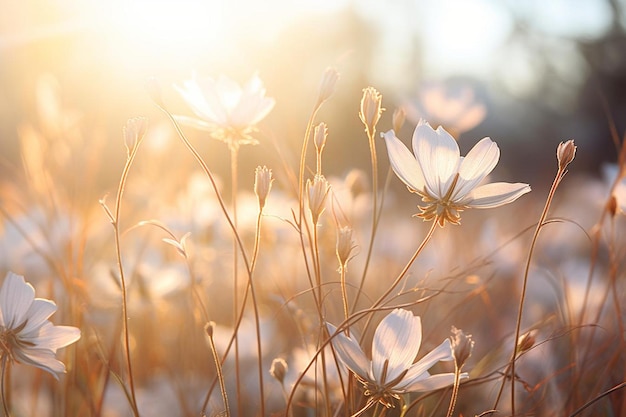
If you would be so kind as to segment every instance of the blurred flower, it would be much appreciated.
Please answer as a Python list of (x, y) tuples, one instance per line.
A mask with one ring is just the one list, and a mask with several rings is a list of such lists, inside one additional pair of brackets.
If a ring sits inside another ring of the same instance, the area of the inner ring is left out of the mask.
[(256, 144), (257, 140), (250, 136), (257, 131), (256, 125), (271, 111), (275, 104), (275, 100), (265, 96), (265, 89), (261, 80), (256, 74), (242, 87), (232, 80), (224, 76), (220, 76), (217, 80), (209, 77), (199, 79), (194, 74), (193, 79), (185, 81), (182, 86), (174, 85), (186, 102), (200, 119), (183, 116), (175, 116), (180, 122), (197, 128), (211, 132), (212, 136), (227, 143), (231, 146), (237, 146), (241, 144)]
[(419, 97), (419, 105), (412, 103), (408, 103), (405, 107), (408, 117), (415, 122), (422, 118), (430, 120), (439, 125), (443, 126), (449, 130), (459, 134), (470, 130), (482, 122), (486, 114), (486, 109), (484, 105), (476, 100), (473, 89), (469, 86), (465, 86), (453, 89), (442, 84), (436, 83), (422, 87)]
[(336, 84), (339, 79), (340, 75), (336, 69), (330, 67), (325, 70), (320, 84), (318, 100), (318, 106), (327, 100), (334, 92), (336, 88)]
[(276, 380), (282, 384), (284, 383), (284, 379), (288, 369), (287, 363), (284, 359), (280, 358), (275, 358), (272, 362), (270, 369), (270, 373)]
[(458, 145), (452, 136), (441, 127), (434, 131), (426, 121), (420, 120), (414, 132), (412, 142), (415, 157), (396, 136), (393, 130), (384, 133), (391, 165), (395, 173), (408, 187), (411, 191), (420, 195), (425, 205), (418, 216), (426, 220), (436, 220), (441, 227), (447, 221), (453, 224), (460, 224), (460, 212), (467, 208), (492, 208), (513, 202), (522, 195), (530, 191), (529, 185), (521, 183), (491, 183), (479, 186), (483, 179), (495, 168), (500, 155), (498, 146), (488, 138), (482, 139), (470, 150), (466, 157), (461, 157)]
[(54, 301), (36, 298), (34, 288), (19, 275), (9, 272), (6, 276), (0, 291), (0, 350), (3, 360), (9, 360), (34, 366), (49, 372), (58, 380), (58, 374), (66, 372), (64, 364), (56, 359), (56, 350), (77, 341), (80, 337), (80, 331), (77, 327), (65, 326), (55, 326), (47, 319), (57, 310)]
[[(365, 408), (379, 402), (388, 408), (395, 406), (392, 399), (400, 399), (400, 395), (411, 392), (421, 392), (435, 390), (451, 385), (454, 381), (454, 373), (430, 375), (428, 371), (436, 362), (454, 360), (450, 339), (446, 339), (437, 347), (417, 362), (413, 363), (421, 345), (422, 337), (421, 318), (406, 310), (395, 309), (381, 321), (375, 332), (372, 347), (372, 361), (368, 360), (357, 341), (359, 337), (351, 338), (340, 332), (336, 334), (337, 328), (327, 323), (332, 339), (332, 345), (340, 361), (354, 373), (356, 377), (365, 387), (365, 395), (370, 397)], [(462, 373), (461, 378), (467, 378), (468, 374)]]
[(399, 132), (404, 124), (406, 117), (406, 111), (403, 107), (399, 107), (394, 110), (394, 112), (392, 116), (392, 125), (393, 129), (395, 132)]

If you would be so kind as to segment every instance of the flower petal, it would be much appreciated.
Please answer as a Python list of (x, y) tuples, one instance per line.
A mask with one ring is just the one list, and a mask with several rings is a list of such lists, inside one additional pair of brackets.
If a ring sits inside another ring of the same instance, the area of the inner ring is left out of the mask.
[(18, 362), (34, 366), (44, 370), (52, 374), (57, 380), (59, 379), (58, 374), (65, 373), (65, 365), (55, 357), (55, 352), (47, 349), (37, 348), (25, 348), (16, 350), (13, 352)]
[[(383, 384), (398, 377), (402, 372), (410, 368), (420, 348), (422, 334), (421, 324), (421, 320), (419, 316), (415, 316), (409, 311), (401, 309), (395, 309), (381, 321), (376, 330), (374, 336), (372, 348), (372, 368), (373, 376), (379, 383)], [(382, 375), (385, 364), (388, 361), (386, 377), (383, 381)]]
[(337, 330), (335, 326), (334, 326), (327, 322), (327, 328), (329, 333), (332, 337), (331, 342), (334, 350), (346, 367), (356, 374), (364, 378), (368, 377), (371, 364), (363, 352), (358, 343), (351, 338), (347, 336), (342, 332), (335, 334)]
[(20, 326), (27, 317), (25, 316), (31, 305), (34, 299), (35, 293), (34, 288), (28, 283), (26, 283), (23, 277), (8, 271), (3, 284), (0, 290), (0, 306), (5, 327), (11, 329)]
[[(420, 392), (431, 391), (446, 387), (452, 385), (454, 382), (454, 373), (444, 373), (440, 374), (437, 374), (421, 379), (415, 381), (411, 384), (406, 386), (402, 391), (409, 392)], [(461, 378), (464, 379), (468, 377), (467, 373), (461, 374)]]
[(27, 334), (32, 331), (40, 328), (57, 309), (56, 305), (53, 301), (36, 298), (31, 305), (27, 313), (28, 320), (26, 325), (20, 334)]
[(421, 168), (417, 161), (408, 149), (395, 135), (394, 131), (390, 130), (383, 134), (387, 147), (390, 163), (393, 170), (400, 179), (411, 189), (415, 191), (423, 191), (425, 183)]
[(187, 104), (198, 117), (216, 123), (223, 119), (224, 116), (216, 114), (215, 105), (215, 98), (210, 99), (212, 103), (207, 102), (206, 92), (211, 91), (212, 80), (204, 80), (204, 84), (208, 83), (210, 85), (203, 89), (195, 78), (194, 80), (184, 82), (183, 86), (174, 85), (174, 87), (181, 95)]
[(496, 207), (513, 202), (514, 201), (521, 196), (531, 191), (529, 184), (519, 183), (511, 183), (500, 182), (494, 183), (486, 184), (474, 189), (468, 196), (468, 200), (465, 204), (473, 208), (491, 208)]
[(451, 344), (449, 339), (445, 339), (440, 345), (430, 352), (417, 362), (412, 365), (399, 386), (409, 391), (407, 387), (428, 376), (427, 371), (439, 361), (448, 361), (453, 359)]
[(440, 198), (445, 195), (458, 169), (460, 158), (460, 152), (457, 143), (451, 135), (440, 126), (436, 131), (424, 120), (420, 120), (414, 131), (412, 142), (414, 153), (417, 160), (422, 169), (427, 191), (431, 196)]
[(180, 115), (174, 115), (174, 119), (180, 124), (188, 126), (202, 130), (211, 132), (215, 130), (218, 126), (215, 124), (199, 119), (191, 117)]
[(460, 200), (477, 187), (484, 178), (494, 169), (498, 162), (500, 155), (499, 147), (490, 138), (486, 137), (476, 144), (463, 159), (459, 169), (459, 179), (455, 191), (452, 196), (452, 200), (456, 201)]

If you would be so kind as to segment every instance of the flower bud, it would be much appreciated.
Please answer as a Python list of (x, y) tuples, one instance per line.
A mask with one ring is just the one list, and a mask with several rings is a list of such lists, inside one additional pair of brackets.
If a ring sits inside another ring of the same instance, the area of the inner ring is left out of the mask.
[(617, 197), (616, 199), (615, 195), (611, 195), (608, 200), (606, 205), (606, 209), (612, 218), (613, 216), (614, 218), (618, 211)]
[(336, 69), (328, 67), (323, 76), (320, 84), (318, 100), (318, 105), (320, 105), (328, 99), (334, 92), (336, 88), (336, 84), (339, 78), (339, 73)]
[(273, 181), (272, 171), (265, 166), (258, 166), (255, 171), (254, 191), (257, 196), (259, 204), (260, 209), (263, 209)]
[(369, 87), (363, 90), (363, 96), (361, 102), (361, 107), (359, 115), (361, 120), (366, 127), (366, 131), (370, 136), (374, 134), (376, 125), (379, 120), (383, 110), (381, 106), (382, 104), (382, 97), (378, 91), (372, 87)]
[(558, 145), (557, 150), (557, 158), (560, 170), (565, 170), (566, 167), (574, 160), (577, 148), (574, 144), (574, 140), (569, 140), (566, 142), (562, 142)]
[(532, 348), (534, 345), (536, 341), (534, 334), (534, 333), (529, 331), (523, 335), (520, 336), (518, 340), (517, 346), (517, 350), (518, 354), (526, 351)]
[(281, 358), (275, 358), (272, 362), (270, 369), (270, 373), (276, 380), (282, 384), (284, 383), (284, 379), (286, 374), (288, 370), (288, 366), (285, 360)]
[(394, 112), (392, 118), (392, 124), (394, 132), (398, 133), (401, 129), (404, 124), (406, 117), (406, 112), (404, 108), (403, 107), (399, 107), (394, 110)]
[(213, 321), (210, 321), (205, 324), (204, 329), (208, 337), (212, 339), (213, 338), (214, 328), (216, 325), (217, 324)]
[(313, 181), (307, 180), (309, 206), (314, 224), (317, 224), (319, 217), (324, 210), (325, 206), (325, 201), (330, 187), (323, 175), (315, 175)]
[(474, 346), (474, 342), (471, 335), (466, 335), (462, 330), (458, 329), (453, 326), (451, 331), (453, 335), (451, 338), (451, 344), (456, 368), (460, 370), (464, 365), (467, 360), (471, 355)]
[(127, 150), (127, 154), (130, 155), (134, 151), (136, 146), (140, 143), (144, 136), (147, 130), (148, 123), (147, 118), (143, 117), (136, 117), (128, 120), (126, 124), (123, 129), (123, 134), (125, 143)]
[(352, 238), (353, 230), (350, 226), (345, 226), (338, 229), (337, 234), (336, 254), (342, 268), (346, 268), (345, 267), (350, 258), (350, 255), (354, 247)]
[(314, 141), (316, 149), (318, 154), (321, 154), (324, 147), (325, 146), (328, 133), (326, 124), (323, 122), (315, 127), (314, 132)]

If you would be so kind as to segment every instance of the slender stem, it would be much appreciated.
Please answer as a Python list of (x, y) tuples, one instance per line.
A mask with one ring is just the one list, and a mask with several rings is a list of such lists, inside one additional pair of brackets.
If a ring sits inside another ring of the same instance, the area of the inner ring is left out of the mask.
[(121, 237), (119, 221), (120, 217), (122, 199), (129, 172), (136, 155), (140, 142), (138, 142), (133, 148), (129, 154), (119, 183), (112, 222), (114, 228), (115, 248), (119, 272), (122, 295), (122, 330), (124, 343), (124, 347), (129, 383), (129, 388), (131, 396), (131, 407), (135, 416), (139, 416), (135, 391), (130, 348), (130, 339), (128, 326), (127, 291), (127, 285), (122, 261), (121, 244)]
[(371, 258), (378, 222), (378, 168), (376, 148), (374, 139), (376, 131), (375, 129), (371, 132), (366, 128), (370, 152), (372, 175), (372, 218), (370, 238), (363, 271), (353, 305), (353, 310), (357, 307), (360, 295), (363, 289)]
[(377, 307), (381, 305), (389, 294), (393, 291), (405, 276), (416, 259), (421, 252), (432, 237), (436, 228), (438, 223), (436, 218), (432, 223), (430, 228), (427, 234), (412, 256), (403, 269), (397, 277), (392, 284), (377, 300), (372, 306), (372, 309)]
[(0, 390), (0, 394), (2, 397), (2, 401), (4, 413), (4, 417), (10, 417), (11, 415), (9, 409), (7, 397), (6, 392), (6, 369), (8, 366), (8, 362), (9, 356), (5, 353), (2, 357), (2, 367), (0, 379), (0, 383), (1, 385)]
[(460, 379), (461, 369), (455, 365), (455, 371), (453, 387), (452, 391), (450, 404), (447, 412), (446, 417), (452, 417), (455, 406), (457, 401), (459, 388), (460, 384)]
[(213, 355), (219, 382), (224, 404), (225, 409), (226, 417), (230, 417), (230, 410), (228, 400), (222, 368), (221, 363), (218, 356), (216, 347), (214, 342), (212, 330), (208, 332), (208, 337)]
[(342, 295), (342, 299), (345, 319), (347, 320), (349, 318), (350, 310), (349, 312), (346, 284), (346, 265), (341, 265), (340, 268), (340, 279)]
[(260, 234), (262, 211), (260, 208), (256, 223), (255, 241), (252, 259), (251, 262), (251, 269), (248, 283), (252, 299), (257, 337), (257, 345), (258, 375), (259, 381), (261, 416), (265, 416), (265, 402), (264, 389), (262, 345), (260, 323), (257, 299), (252, 276), (256, 263), (259, 250)]
[[(229, 143), (231, 168), (231, 203), (234, 228), (237, 229), (238, 224), (237, 207), (238, 181), (238, 153), (239, 145), (235, 142)], [(238, 261), (237, 238), (233, 235), (233, 313), (233, 322), (236, 322), (238, 311)], [(235, 374), (237, 398), (237, 415), (243, 408), (241, 390), (239, 351), (239, 340), (237, 332), (235, 332), (234, 346), (235, 364)]]
[[(517, 345), (520, 334), (524, 303), (525, 302), (530, 266), (533, 254), (540, 231), (543, 226), (556, 190), (566, 172), (565, 168), (559, 168), (551, 187), (535, 231), (533, 235), (526, 261), (520, 298), (516, 323), (516, 328), (513, 341), (513, 349), (510, 361), (511, 383), (511, 413), (515, 416), (515, 364), (517, 356)], [(506, 378), (503, 378), (502, 385), (506, 383)], [(497, 403), (495, 403), (493, 409), (497, 409)]]

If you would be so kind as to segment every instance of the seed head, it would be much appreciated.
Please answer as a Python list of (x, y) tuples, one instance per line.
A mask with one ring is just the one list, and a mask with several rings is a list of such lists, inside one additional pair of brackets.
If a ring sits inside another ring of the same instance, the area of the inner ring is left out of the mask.
[(354, 248), (354, 243), (352, 239), (353, 229), (349, 226), (345, 226), (338, 229), (337, 235), (336, 254), (342, 268), (346, 268), (345, 267), (350, 258), (350, 254)]
[(270, 369), (270, 373), (276, 380), (282, 384), (284, 383), (284, 379), (286, 374), (288, 370), (288, 366), (285, 360), (281, 358), (275, 358), (272, 362)]

